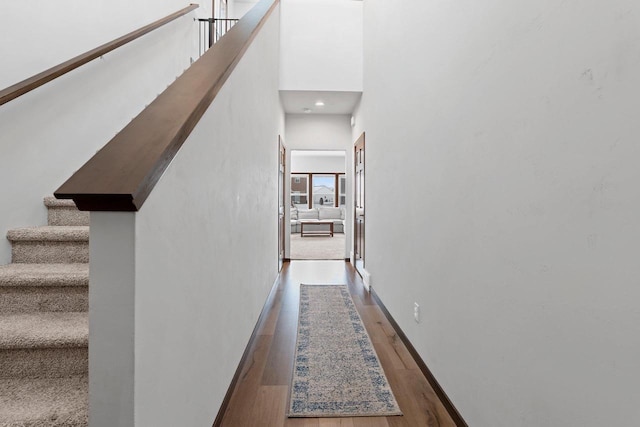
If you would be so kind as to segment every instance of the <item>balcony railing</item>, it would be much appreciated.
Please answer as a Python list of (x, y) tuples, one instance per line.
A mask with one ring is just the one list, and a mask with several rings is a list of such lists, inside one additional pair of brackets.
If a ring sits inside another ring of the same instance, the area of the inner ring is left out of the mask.
[(225, 34), (238, 22), (238, 19), (203, 18), (199, 19), (199, 52), (200, 56), (222, 37)]

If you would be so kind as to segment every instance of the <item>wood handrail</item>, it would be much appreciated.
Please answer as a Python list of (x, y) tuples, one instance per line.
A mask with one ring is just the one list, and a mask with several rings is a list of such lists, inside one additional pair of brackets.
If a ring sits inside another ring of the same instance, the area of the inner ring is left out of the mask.
[(260, 0), (233, 28), (177, 79), (145, 109), (61, 186), (54, 194), (57, 198), (74, 200), (80, 210), (99, 211), (135, 211), (139, 210), (162, 174), (214, 99), (257, 34), (280, 0)]
[(174, 13), (100, 46), (44, 71), (28, 78), (4, 89), (0, 90), (0, 106), (49, 82), (113, 50), (138, 38), (182, 16), (199, 7), (198, 3), (190, 5)]

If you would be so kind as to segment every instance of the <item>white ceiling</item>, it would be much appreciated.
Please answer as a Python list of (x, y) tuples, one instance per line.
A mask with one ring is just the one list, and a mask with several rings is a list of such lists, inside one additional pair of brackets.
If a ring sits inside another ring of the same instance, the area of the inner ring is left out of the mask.
[[(292, 114), (305, 114), (305, 108), (310, 109), (309, 114), (352, 114), (361, 96), (361, 92), (344, 92), (322, 91), (280, 91), (280, 95), (285, 113)], [(323, 101), (325, 105), (322, 108), (315, 105), (316, 101)]]

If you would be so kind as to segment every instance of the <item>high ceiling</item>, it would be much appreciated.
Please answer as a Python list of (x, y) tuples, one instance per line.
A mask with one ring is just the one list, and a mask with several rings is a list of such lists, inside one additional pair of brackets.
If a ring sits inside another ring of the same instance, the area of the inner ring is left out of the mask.
[[(285, 113), (292, 114), (352, 114), (361, 96), (361, 92), (344, 92), (322, 91), (280, 91), (280, 95)], [(317, 101), (324, 102), (323, 106), (316, 106)]]

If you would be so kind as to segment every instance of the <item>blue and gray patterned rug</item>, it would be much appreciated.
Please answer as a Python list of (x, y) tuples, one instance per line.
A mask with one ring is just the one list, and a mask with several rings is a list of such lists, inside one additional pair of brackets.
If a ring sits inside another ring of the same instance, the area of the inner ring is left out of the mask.
[(345, 285), (301, 285), (299, 321), (290, 401), (288, 417), (338, 417), (402, 415), (365, 328)]

